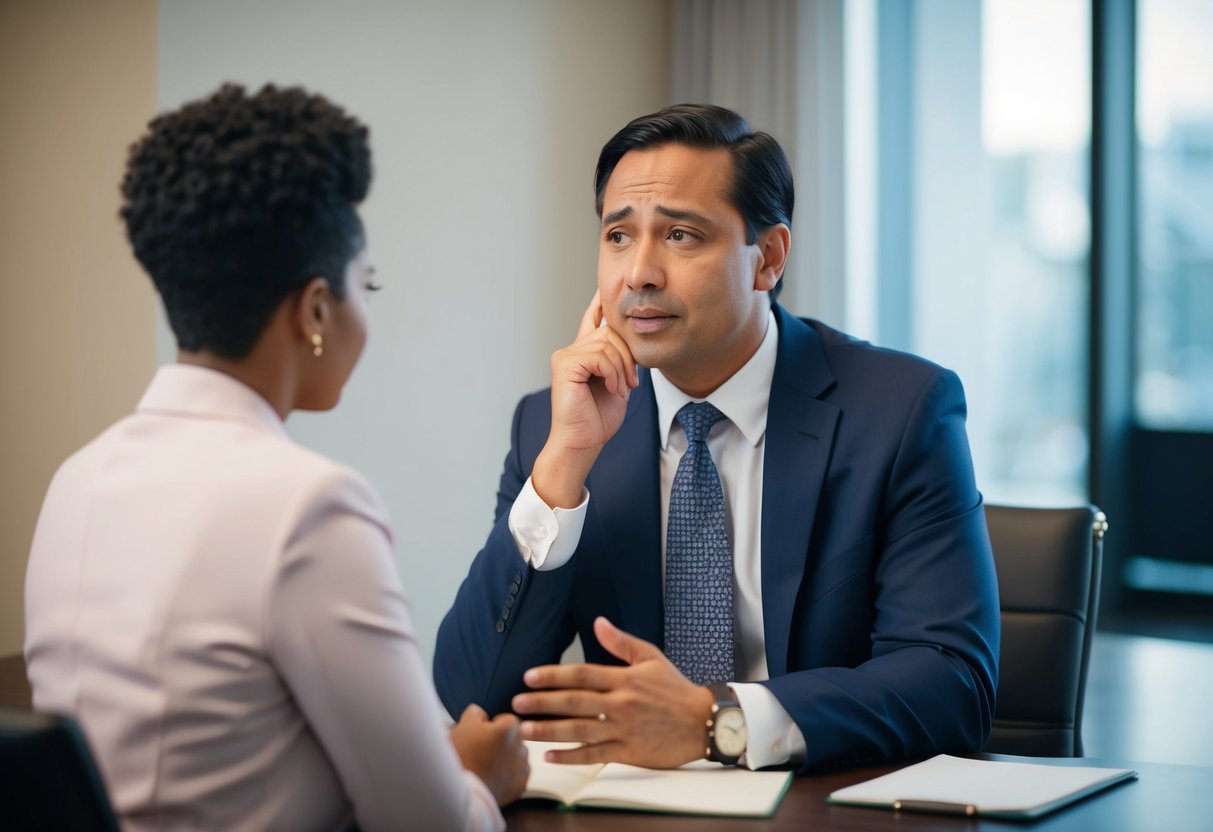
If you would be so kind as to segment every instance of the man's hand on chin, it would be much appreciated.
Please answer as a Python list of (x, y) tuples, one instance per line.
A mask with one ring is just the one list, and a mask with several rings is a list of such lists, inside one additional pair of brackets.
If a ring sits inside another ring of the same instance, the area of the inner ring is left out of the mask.
[(524, 682), (533, 690), (513, 697), (513, 710), (525, 719), (526, 715), (547, 715), (567, 718), (523, 722), (519, 733), (524, 739), (584, 743), (580, 748), (547, 752), (550, 762), (577, 764), (607, 762), (620, 762), (653, 768), (673, 768), (706, 755), (706, 725), (714, 699), (710, 691), (687, 680), (656, 646), (620, 630), (601, 616), (594, 623), (595, 636), (606, 650), (627, 663), (625, 668), (592, 664), (539, 666), (526, 671)]
[(605, 443), (617, 432), (625, 417), (629, 394), (639, 383), (636, 364), (626, 343), (613, 329), (602, 325), (604, 313), (597, 291), (580, 322), (577, 338), (574, 343), (554, 353), (551, 360), (552, 378), (551, 391), (552, 419), (548, 440), (535, 461), (532, 472), (532, 483), (538, 496), (550, 507), (572, 508), (580, 503), (585, 479)]

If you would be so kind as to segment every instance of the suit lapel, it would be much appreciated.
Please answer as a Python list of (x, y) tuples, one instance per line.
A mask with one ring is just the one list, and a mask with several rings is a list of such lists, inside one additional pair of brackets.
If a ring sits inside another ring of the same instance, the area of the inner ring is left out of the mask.
[[(663, 606), (661, 581), (659, 452), (656, 407), (650, 375), (646, 368), (639, 371), (640, 384), (630, 395), (626, 418), (616, 435), (606, 444), (588, 479), (591, 503), (605, 551), (601, 554), (613, 564), (610, 570), (623, 621), (613, 622), (635, 635), (660, 646), (663, 638)], [(609, 527), (602, 525), (602, 517), (614, 520)]]
[(779, 347), (768, 408), (763, 476), (763, 499), (761, 523), (761, 576), (765, 647), (769, 676), (785, 675), (796, 598), (804, 576), (814, 519), (835, 437), (839, 409), (818, 399), (834, 382), (817, 331), (776, 306), (779, 329)]

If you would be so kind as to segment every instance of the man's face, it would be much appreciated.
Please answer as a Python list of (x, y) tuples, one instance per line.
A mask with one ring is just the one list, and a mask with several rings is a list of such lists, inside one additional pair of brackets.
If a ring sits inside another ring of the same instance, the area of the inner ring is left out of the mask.
[(729, 151), (672, 144), (626, 152), (612, 173), (604, 191), (598, 272), (598, 283), (606, 322), (625, 340), (638, 364), (659, 369), (685, 393), (705, 397), (748, 361), (764, 338), (769, 302), (766, 292), (779, 276), (764, 268), (761, 244), (746, 245), (743, 217), (727, 198), (734, 166)]

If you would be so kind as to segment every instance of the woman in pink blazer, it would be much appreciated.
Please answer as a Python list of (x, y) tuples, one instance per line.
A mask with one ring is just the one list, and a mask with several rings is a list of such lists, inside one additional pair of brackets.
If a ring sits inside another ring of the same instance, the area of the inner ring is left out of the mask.
[(115, 809), (126, 828), (297, 829), (502, 829), (499, 806), (519, 796), (529, 773), (515, 718), (469, 708), (452, 730), (445, 729), (395, 566), (389, 520), (372, 487), (357, 473), (292, 442), (282, 424), (291, 411), (333, 408), (366, 343), (365, 294), (376, 289), (357, 210), (370, 185), (368, 129), (321, 96), (268, 86), (253, 95), (231, 86), (156, 119), (130, 152), (121, 211), (133, 249), (162, 298), (179, 347), (177, 363), (161, 367), (135, 410), (65, 462), (49, 487), (33, 543), (26, 583), (26, 656), (37, 709), (70, 714), (80, 722), (96, 755)]

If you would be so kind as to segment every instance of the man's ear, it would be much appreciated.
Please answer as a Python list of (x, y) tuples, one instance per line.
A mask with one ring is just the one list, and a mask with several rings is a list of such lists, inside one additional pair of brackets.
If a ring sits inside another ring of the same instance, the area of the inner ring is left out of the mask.
[(758, 236), (757, 243), (760, 255), (757, 265), (755, 277), (755, 291), (763, 292), (770, 291), (778, 282), (784, 270), (790, 248), (790, 229), (786, 224), (780, 223), (763, 230)]
[(324, 335), (331, 315), (331, 294), (327, 280), (318, 276), (309, 280), (297, 293), (294, 314), (295, 329), (302, 339), (310, 343), (314, 334)]

